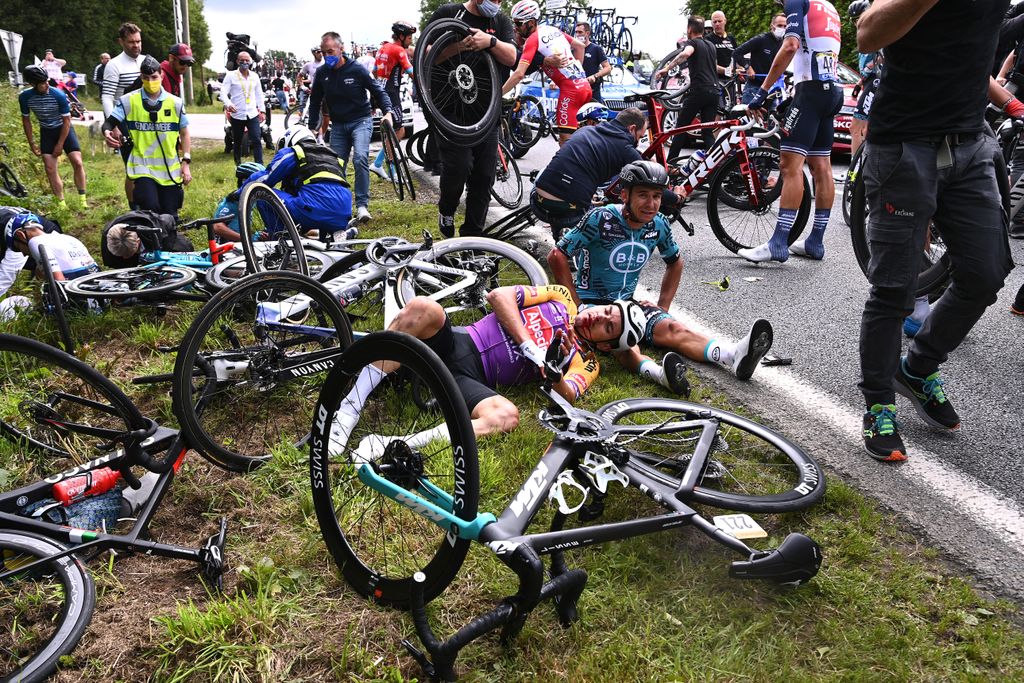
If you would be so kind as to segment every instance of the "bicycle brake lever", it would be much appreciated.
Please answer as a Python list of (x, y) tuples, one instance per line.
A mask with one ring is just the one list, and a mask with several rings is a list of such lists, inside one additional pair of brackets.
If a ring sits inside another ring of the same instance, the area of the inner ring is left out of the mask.
[(432, 248), (433, 244), (433, 239), (432, 234), (428, 231), (424, 229), (423, 234), (424, 240), (421, 249), (424, 250), (428, 250)]

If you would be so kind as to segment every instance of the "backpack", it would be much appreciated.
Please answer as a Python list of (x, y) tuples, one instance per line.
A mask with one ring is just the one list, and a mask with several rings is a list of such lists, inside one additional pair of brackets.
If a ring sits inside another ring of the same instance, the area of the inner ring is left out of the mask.
[(138, 235), (140, 251), (153, 251), (157, 250), (183, 252), (193, 251), (194, 247), (190, 240), (177, 232), (175, 216), (168, 214), (161, 214), (153, 211), (140, 210), (129, 212), (113, 219), (105, 226), (101, 234), (101, 246), (102, 260), (105, 266), (111, 268), (133, 267), (139, 264), (139, 251), (132, 255), (118, 254), (111, 250), (111, 245), (108, 235), (115, 227), (119, 233), (125, 229)]

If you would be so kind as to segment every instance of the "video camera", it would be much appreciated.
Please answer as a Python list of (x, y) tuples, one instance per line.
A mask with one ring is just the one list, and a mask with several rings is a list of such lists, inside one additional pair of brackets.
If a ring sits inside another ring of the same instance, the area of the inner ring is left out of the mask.
[(240, 52), (247, 52), (252, 58), (254, 65), (262, 61), (261, 57), (249, 43), (251, 42), (251, 36), (247, 34), (235, 34), (231, 32), (226, 32), (226, 36), (228, 40), (227, 57), (225, 67), (227, 71), (237, 70), (237, 57)]

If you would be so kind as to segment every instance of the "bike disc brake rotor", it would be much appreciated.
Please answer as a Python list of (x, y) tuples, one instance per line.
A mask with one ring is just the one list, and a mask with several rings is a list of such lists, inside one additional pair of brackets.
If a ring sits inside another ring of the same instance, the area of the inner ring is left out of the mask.
[(409, 491), (417, 489), (419, 485), (419, 481), (424, 475), (423, 457), (420, 453), (414, 450), (402, 439), (397, 439), (388, 444), (383, 455), (377, 463), (376, 468), (380, 474), (393, 483)]
[(470, 67), (465, 64), (460, 64), (449, 73), (448, 81), (450, 86), (457, 92), (460, 99), (466, 104), (471, 104), (475, 103), (478, 97), (478, 92), (475, 75)]

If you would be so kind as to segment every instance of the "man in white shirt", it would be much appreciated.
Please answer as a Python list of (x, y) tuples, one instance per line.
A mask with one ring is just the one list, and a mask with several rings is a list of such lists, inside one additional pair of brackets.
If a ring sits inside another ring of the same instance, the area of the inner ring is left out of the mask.
[(140, 77), (139, 67), (143, 59), (141, 31), (138, 26), (127, 21), (119, 29), (119, 42), (123, 48), (123, 52), (105, 64), (101, 100), (105, 117), (110, 115), (117, 101)]
[(232, 129), (234, 162), (237, 167), (241, 162), (241, 142), (247, 130), (254, 159), (258, 163), (263, 164), (260, 127), (265, 118), (264, 107), (264, 97), (260, 77), (251, 71), (252, 57), (245, 51), (238, 53), (236, 60), (238, 71), (228, 71), (224, 79), (220, 93), (220, 97), (229, 114), (229, 121)]
[(364, 67), (369, 73), (373, 74), (376, 58), (376, 51), (368, 47), (361, 55), (358, 55), (356, 59), (357, 63)]
[(303, 107), (311, 89), (314, 75), (318, 68), (324, 64), (321, 48), (318, 44), (311, 49), (313, 60), (304, 64), (298, 73), (296, 79), (297, 97), (298, 107)]

